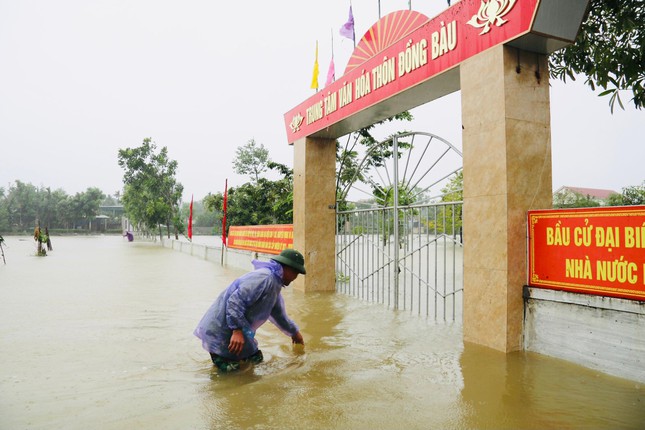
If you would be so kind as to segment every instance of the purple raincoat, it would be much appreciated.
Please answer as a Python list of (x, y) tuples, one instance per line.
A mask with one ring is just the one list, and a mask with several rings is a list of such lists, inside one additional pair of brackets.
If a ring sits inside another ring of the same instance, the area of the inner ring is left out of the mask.
[[(252, 263), (255, 270), (244, 275), (237, 279), (224, 290), (207, 311), (194, 331), (194, 335), (201, 339), (203, 348), (209, 352), (231, 360), (239, 360), (247, 358), (256, 353), (258, 349), (257, 342), (254, 338), (255, 331), (268, 320), (277, 326), (281, 331), (290, 336), (295, 335), (299, 330), (298, 326), (287, 316), (283, 298), (281, 294), (283, 272), (280, 264), (272, 260), (265, 262), (254, 260)], [(246, 337), (243, 349), (239, 356), (229, 352), (228, 347), (233, 329), (241, 329)]]

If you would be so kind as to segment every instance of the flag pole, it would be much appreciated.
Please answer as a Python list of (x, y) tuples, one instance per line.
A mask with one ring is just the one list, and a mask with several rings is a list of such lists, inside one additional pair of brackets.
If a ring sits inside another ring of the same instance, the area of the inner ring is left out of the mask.
[(187, 230), (189, 241), (192, 242), (193, 230), (193, 195), (191, 195), (191, 200), (189, 208), (189, 217)]
[(353, 43), (353, 47), (356, 48), (356, 44), (355, 31), (355, 25), (352, 29)]
[(221, 258), (221, 265), (224, 266), (224, 252), (226, 245), (226, 240), (227, 242), (226, 235), (227, 201), (227, 178), (225, 181), (225, 189), (223, 197), (223, 205), (222, 210), (223, 214), (222, 221), (222, 237)]
[(326, 86), (330, 84), (335, 81), (335, 75), (334, 54), (334, 47), (333, 28), (330, 28), (331, 40), (331, 59), (328, 71), (325, 86)]
[[(355, 28), (355, 25), (353, 17), (353, 12), (352, 15), (352, 35), (353, 45), (355, 49), (356, 47)], [(380, 18), (380, 0), (379, 1), (379, 20)], [(350, 12), (351, 10), (351, 5), (352, 7), (351, 0), (350, 1)]]

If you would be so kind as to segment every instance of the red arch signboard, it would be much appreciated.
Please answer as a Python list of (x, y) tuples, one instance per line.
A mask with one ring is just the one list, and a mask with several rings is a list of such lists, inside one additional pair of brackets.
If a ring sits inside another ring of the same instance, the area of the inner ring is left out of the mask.
[(524, 50), (547, 54), (569, 44), (574, 40), (585, 13), (588, 0), (461, 0), (431, 20), (416, 11), (396, 11), (382, 18), (367, 31), (358, 44), (343, 76), (284, 115), (288, 143), (307, 136), (336, 138), (460, 89), (458, 67), (460, 63), (494, 46), (508, 44)]

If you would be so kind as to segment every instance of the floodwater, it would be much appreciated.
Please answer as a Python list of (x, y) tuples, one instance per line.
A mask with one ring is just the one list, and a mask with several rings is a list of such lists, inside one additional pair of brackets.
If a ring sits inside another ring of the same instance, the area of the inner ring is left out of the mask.
[(36, 257), (34, 241), (28, 237), (5, 237), (5, 265), (0, 259), (0, 429), (371, 429), (645, 429), (645, 386), (534, 353), (505, 354), (461, 341), (461, 324), (442, 324), (334, 293), (303, 294), (286, 287), (284, 294), (290, 316), (300, 325), (307, 347), (292, 346), (289, 339), (268, 323), (256, 334), (266, 361), (233, 374), (219, 375), (191, 331), (219, 292), (243, 271), (231, 269), (150, 243), (113, 236), (96, 237), (52, 237), (54, 250), (46, 257)]

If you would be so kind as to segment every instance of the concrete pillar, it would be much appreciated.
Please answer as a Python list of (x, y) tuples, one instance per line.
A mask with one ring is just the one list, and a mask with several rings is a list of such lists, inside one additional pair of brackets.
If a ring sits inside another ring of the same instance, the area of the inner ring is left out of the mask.
[(552, 189), (549, 90), (549, 83), (546, 56), (499, 45), (470, 59), (460, 66), (463, 136), (464, 186), (464, 340), (507, 352), (521, 349), (522, 318), (523, 312), (522, 286), (526, 283), (526, 226), (527, 210), (537, 208), (550, 208), (552, 204)]
[(324, 139), (307, 137), (294, 142), (294, 194), (293, 198), (294, 248), (304, 253), (307, 275), (298, 277), (293, 287), (305, 292), (314, 291), (335, 291), (335, 213), (336, 183), (335, 179), (336, 141), (332, 139)]

